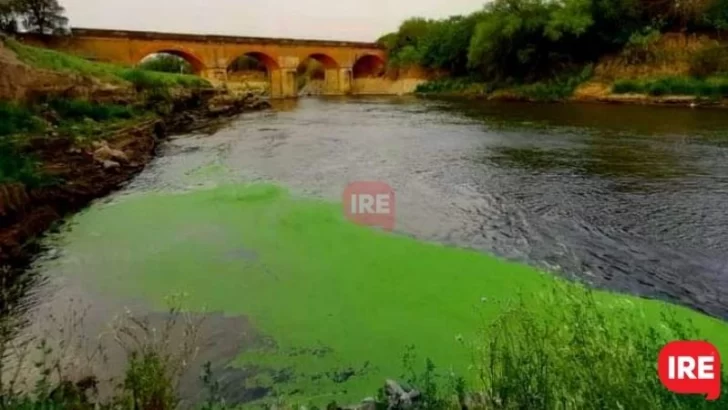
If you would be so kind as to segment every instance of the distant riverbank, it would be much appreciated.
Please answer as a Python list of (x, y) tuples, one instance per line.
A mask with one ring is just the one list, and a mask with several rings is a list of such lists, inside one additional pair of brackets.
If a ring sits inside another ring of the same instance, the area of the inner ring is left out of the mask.
[(595, 64), (590, 64), (578, 70), (557, 75), (553, 78), (530, 83), (484, 82), (474, 77), (452, 77), (445, 75), (418, 86), (415, 93), (425, 96), (450, 96), (507, 101), (556, 102), (571, 101), (615, 103), (697, 106), (728, 106), (728, 76), (723, 70), (728, 69), (728, 52), (722, 43), (707, 36), (687, 35), (672, 33), (658, 37), (649, 48), (654, 57), (644, 60), (634, 60), (624, 51), (603, 57)]

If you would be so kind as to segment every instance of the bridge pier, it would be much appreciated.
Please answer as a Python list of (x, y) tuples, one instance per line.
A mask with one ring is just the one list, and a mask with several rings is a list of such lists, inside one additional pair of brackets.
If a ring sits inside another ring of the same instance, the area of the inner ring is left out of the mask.
[(214, 82), (227, 82), (227, 68), (207, 68), (202, 70), (199, 74), (204, 79)]
[(270, 73), (270, 96), (272, 99), (291, 98), (297, 98), (298, 94), (296, 84), (296, 70), (285, 68), (283, 69), (272, 70)]
[(350, 94), (352, 90), (353, 74), (353, 70), (350, 66), (345, 68), (341, 68), (339, 72), (339, 89), (342, 94)]

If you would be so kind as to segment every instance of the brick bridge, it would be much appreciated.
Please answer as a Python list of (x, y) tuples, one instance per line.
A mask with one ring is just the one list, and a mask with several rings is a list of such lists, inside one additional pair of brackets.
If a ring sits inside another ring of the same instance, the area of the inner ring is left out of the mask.
[(149, 55), (162, 52), (176, 55), (188, 61), (196, 74), (211, 80), (226, 81), (230, 65), (239, 57), (247, 55), (255, 58), (266, 66), (270, 85), (271, 98), (295, 97), (297, 93), (296, 71), (300, 63), (309, 57), (320, 61), (325, 69), (324, 94), (345, 94), (351, 92), (353, 79), (360, 77), (365, 77), (381, 72), (386, 60), (386, 50), (374, 43), (246, 37), (165, 33), (74, 28), (71, 36), (61, 41), (53, 42), (52, 47), (91, 59), (129, 65), (135, 65)]

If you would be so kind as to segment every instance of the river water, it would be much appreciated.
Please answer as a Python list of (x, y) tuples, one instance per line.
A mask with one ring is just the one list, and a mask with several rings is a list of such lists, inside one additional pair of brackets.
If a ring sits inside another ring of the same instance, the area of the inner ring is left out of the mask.
[[(179, 246), (181, 238), (230, 243), (223, 211), (200, 210), (197, 218), (192, 204), (171, 202), (167, 212), (129, 205), (127, 213), (105, 214), (105, 209), (124, 208), (124, 203), (158, 195), (168, 196), (230, 184), (263, 182), (285, 187), (292, 195), (337, 203), (349, 181), (384, 181), (395, 189), (397, 201), (396, 233), (422, 240), (473, 249), (523, 263), (607, 289), (674, 302), (728, 319), (728, 115), (722, 110), (627, 105), (535, 104), (363, 97), (310, 99), (280, 103), (269, 112), (245, 114), (213, 134), (178, 136), (162, 145), (159, 157), (122, 191), (94, 204), (46, 242), (49, 250), (32, 269), (46, 279), (36, 290), (37, 299), (57, 311), (72, 298), (89, 301), (94, 319), (102, 323), (123, 305), (147, 305), (146, 296), (122, 292), (131, 271), (144, 271), (145, 288), (185, 285), (188, 292), (205, 286), (204, 281), (217, 281), (231, 269), (259, 258), (255, 251), (231, 247), (212, 263), (196, 266), (205, 272), (200, 281), (151, 277), (159, 265), (170, 263), (165, 252), (176, 253), (175, 261), (194, 256), (173, 268), (180, 271), (227, 244), (208, 248)], [(208, 298), (221, 314), (211, 321), (219, 341), (247, 325), (232, 320), (238, 312), (231, 305)], [(207, 345), (208, 357), (230, 360), (241, 341), (233, 336), (232, 341)], [(262, 313), (251, 321), (277, 320)], [(226, 293), (220, 300), (236, 299)], [(153, 302), (146, 308), (159, 310)]]

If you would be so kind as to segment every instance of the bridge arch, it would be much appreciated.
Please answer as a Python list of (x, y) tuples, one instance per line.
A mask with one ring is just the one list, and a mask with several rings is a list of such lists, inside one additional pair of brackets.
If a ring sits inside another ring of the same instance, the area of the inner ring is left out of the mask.
[(386, 68), (385, 61), (379, 56), (372, 54), (365, 54), (357, 58), (352, 69), (353, 79), (362, 78), (376, 78), (381, 77), (385, 74)]
[(134, 64), (138, 65), (150, 56), (157, 54), (170, 54), (181, 58), (187, 62), (192, 69), (193, 74), (200, 75), (206, 68), (206, 67), (202, 59), (193, 52), (182, 48), (174, 47), (168, 47), (158, 48), (148, 48), (141, 51), (135, 59)]
[(278, 60), (274, 57), (266, 53), (258, 51), (249, 51), (241, 53), (237, 53), (227, 61), (225, 70), (226, 70), (227, 81), (238, 86), (242, 85), (247, 89), (257, 89), (272, 96), (282, 94), (281, 73), (281, 68)]
[(308, 55), (305, 59), (313, 59), (319, 62), (323, 65), (325, 69), (339, 69), (341, 66), (335, 59), (327, 54), (323, 53), (316, 52)]
[(233, 65), (233, 64), (241, 58), (246, 57), (250, 57), (258, 61), (264, 65), (269, 74), (275, 70), (279, 70), (280, 66), (276, 58), (270, 55), (263, 52), (257, 51), (251, 51), (249, 52), (245, 52), (234, 56), (227, 61), (226, 66), (229, 70)]
[(296, 70), (296, 88), (299, 95), (341, 94), (340, 83), (340, 76), (341, 66), (337, 60), (328, 54), (320, 52), (314, 52), (307, 54), (303, 54), (304, 58), (299, 60), (299, 64)]

